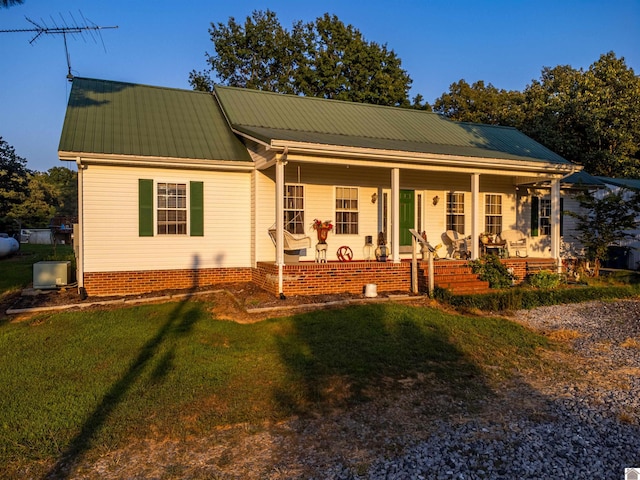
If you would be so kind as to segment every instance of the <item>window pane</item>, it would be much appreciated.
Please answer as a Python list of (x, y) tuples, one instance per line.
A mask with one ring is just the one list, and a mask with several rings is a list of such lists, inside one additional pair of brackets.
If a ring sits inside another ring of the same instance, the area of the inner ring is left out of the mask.
[(186, 184), (170, 183), (157, 183), (157, 230), (158, 234), (187, 234), (186, 222), (187, 218), (187, 200), (186, 195), (187, 189)]
[(285, 185), (284, 212), (284, 223), (285, 229), (291, 233), (305, 233), (304, 218), (304, 186), (300, 185)]
[(336, 234), (347, 234), (358, 235), (358, 189), (353, 187), (336, 187)]

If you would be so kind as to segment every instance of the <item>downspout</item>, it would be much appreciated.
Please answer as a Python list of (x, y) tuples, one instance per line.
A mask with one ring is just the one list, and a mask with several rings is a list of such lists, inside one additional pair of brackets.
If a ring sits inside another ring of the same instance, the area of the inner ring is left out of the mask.
[(77, 176), (78, 198), (78, 226), (77, 233), (74, 228), (74, 248), (76, 256), (76, 272), (78, 291), (81, 297), (86, 297), (86, 292), (84, 286), (84, 235), (83, 204), (83, 171), (86, 167), (81, 163), (81, 157), (76, 157), (76, 163), (78, 172)]
[(278, 291), (281, 299), (285, 299), (283, 288), (284, 245), (284, 192), (285, 170), (285, 166), (287, 162), (288, 147), (285, 146), (282, 154), (276, 162), (276, 240), (276, 263), (278, 267)]

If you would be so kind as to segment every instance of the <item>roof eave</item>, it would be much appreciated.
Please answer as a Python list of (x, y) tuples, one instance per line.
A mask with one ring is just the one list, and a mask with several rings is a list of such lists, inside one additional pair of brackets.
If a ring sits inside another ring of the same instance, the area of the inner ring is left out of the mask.
[(366, 160), (371, 161), (392, 162), (418, 164), (427, 162), (431, 165), (443, 167), (470, 168), (481, 170), (492, 169), (490, 170), (542, 172), (547, 173), (553, 172), (563, 177), (568, 174), (581, 170), (581, 166), (570, 163), (559, 163), (541, 160), (530, 161), (518, 159), (507, 159), (487, 157), (473, 157), (453, 155), (422, 153), (354, 147), (276, 140), (272, 140), (270, 145), (272, 149), (283, 151), (287, 147), (289, 156), (296, 154), (304, 155)]
[(80, 152), (59, 151), (58, 156), (61, 161), (71, 161), (75, 162), (79, 165), (101, 165), (143, 167), (176, 168), (184, 169), (209, 170), (248, 171), (253, 171), (255, 167), (254, 163), (250, 160), (191, 159), (167, 157), (127, 155), (117, 154), (104, 154)]

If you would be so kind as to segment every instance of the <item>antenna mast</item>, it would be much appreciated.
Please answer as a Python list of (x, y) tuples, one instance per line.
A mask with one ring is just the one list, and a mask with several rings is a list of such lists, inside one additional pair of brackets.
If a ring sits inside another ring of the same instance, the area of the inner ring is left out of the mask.
[(99, 26), (85, 18), (79, 11), (82, 21), (78, 23), (71, 13), (68, 13), (72, 21), (68, 22), (60, 14), (60, 25), (51, 17), (51, 26), (47, 25), (42, 19), (38, 23), (25, 16), (26, 20), (32, 24), (35, 28), (0, 30), (0, 33), (10, 33), (31, 32), (35, 34), (29, 43), (34, 44), (37, 39), (44, 34), (49, 35), (62, 35), (63, 37), (68, 70), (67, 79), (72, 82), (71, 64), (67, 41), (67, 35), (80, 35), (86, 43), (85, 32), (96, 44), (99, 38), (106, 53), (106, 48), (101, 36), (100, 30), (107, 29), (117, 29), (119, 26)]

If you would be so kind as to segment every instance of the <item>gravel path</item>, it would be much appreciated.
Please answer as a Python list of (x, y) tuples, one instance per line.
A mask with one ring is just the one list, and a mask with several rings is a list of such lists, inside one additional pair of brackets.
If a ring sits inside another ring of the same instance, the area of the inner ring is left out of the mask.
[(553, 335), (578, 336), (572, 341), (575, 351), (584, 358), (588, 376), (602, 380), (579, 385), (556, 385), (545, 390), (546, 411), (530, 419), (519, 410), (507, 411), (498, 419), (473, 420), (457, 425), (447, 422), (439, 422), (433, 435), (427, 440), (415, 445), (400, 456), (375, 462), (365, 475), (355, 475), (351, 472), (341, 472), (335, 478), (372, 479), (545, 479), (556, 478), (623, 479), (625, 468), (640, 466), (640, 429), (638, 425), (640, 404), (640, 300), (609, 303), (595, 302), (564, 306), (555, 306), (517, 312), (513, 318), (531, 327)]

